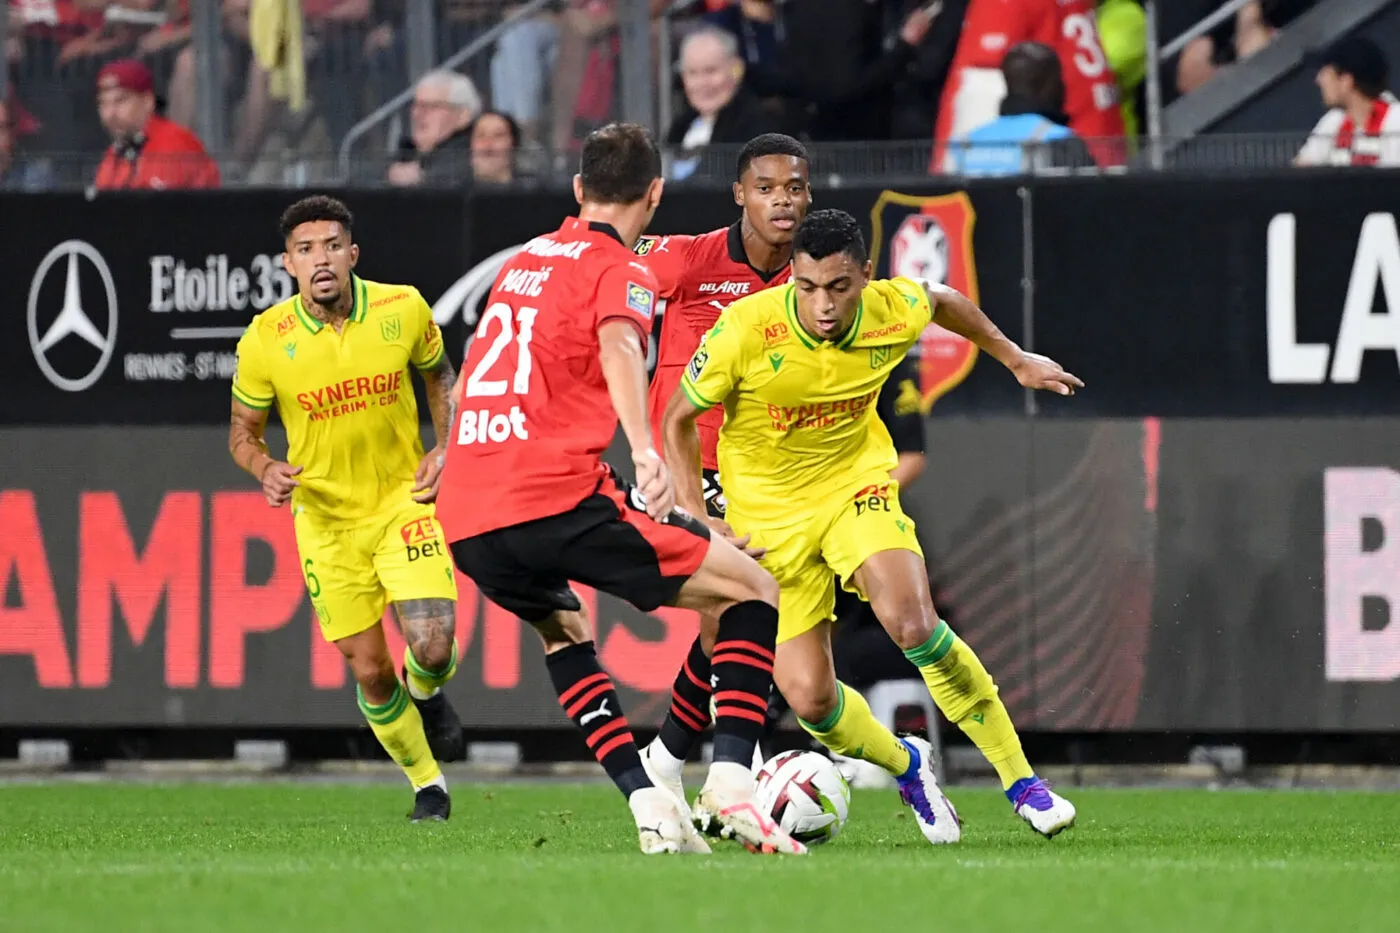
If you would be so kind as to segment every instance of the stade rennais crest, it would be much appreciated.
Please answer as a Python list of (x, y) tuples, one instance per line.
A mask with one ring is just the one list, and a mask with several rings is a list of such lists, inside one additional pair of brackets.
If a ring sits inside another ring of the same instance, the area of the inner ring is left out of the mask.
[[(925, 279), (953, 287), (978, 303), (979, 299), (973, 244), (975, 212), (966, 192), (934, 196), (907, 195), (885, 189), (872, 207), (872, 258), (875, 278), (908, 277)], [(966, 378), (976, 361), (978, 350), (972, 342), (935, 324), (930, 324), (922, 335), (916, 351), (923, 408), (926, 413), (939, 397), (956, 387)]]

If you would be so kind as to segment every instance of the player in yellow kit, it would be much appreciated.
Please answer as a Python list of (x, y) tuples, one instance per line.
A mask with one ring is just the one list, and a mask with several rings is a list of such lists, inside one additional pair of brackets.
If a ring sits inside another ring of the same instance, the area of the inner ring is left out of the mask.
[[(447, 820), (451, 804), (438, 761), (463, 757), (462, 724), (440, 689), (456, 672), (454, 571), (433, 506), (450, 419), (450, 399), (455, 377), (429, 306), (414, 287), (367, 282), (352, 273), (358, 258), (349, 210), (338, 200), (315, 195), (295, 203), (281, 216), (284, 267), (297, 281), (298, 294), (256, 316), (239, 341), (229, 444), (234, 461), (260, 481), (269, 506), (291, 504), (302, 569), (323, 636), (341, 650), (356, 680), (359, 706), (385, 750), (403, 769), (416, 791), (412, 820)], [(410, 367), (418, 369), (425, 382), (438, 447), (424, 455)], [(387, 603), (393, 606), (407, 645), (400, 682), (380, 624)], [(263, 440), (268, 413), (275, 404), (287, 431), (287, 460), (276, 460)]]
[(749, 548), (780, 583), (778, 642), (774, 681), (806, 730), (834, 752), (870, 761), (891, 773), (930, 843), (949, 843), (960, 839), (959, 818), (933, 778), (930, 745), (919, 737), (899, 739), (873, 717), (863, 696), (836, 681), (829, 644), (836, 578), (865, 600), (920, 673), (944, 715), (963, 729), (996, 767), (1015, 812), (1047, 838), (1072, 825), (1076, 810), (1035, 776), (991, 677), (976, 656), (936, 615), (914, 524), (899, 507), (898, 484), (889, 477), (898, 455), (874, 407), (885, 380), (931, 321), (965, 337), (1009, 368), (1024, 386), (1070, 394), (1083, 383), (1049, 359), (1020, 350), (965, 296), (945, 286), (903, 278), (873, 282), (859, 223), (846, 212), (825, 210), (808, 215), (793, 240), (792, 284), (736, 300), (724, 311), (697, 350), (664, 417), (665, 453), (674, 475), (678, 505), (694, 515), (705, 515), (695, 421), (702, 412), (721, 404), (726, 412), (717, 454), (728, 500), (727, 523), (710, 519), (711, 526)]

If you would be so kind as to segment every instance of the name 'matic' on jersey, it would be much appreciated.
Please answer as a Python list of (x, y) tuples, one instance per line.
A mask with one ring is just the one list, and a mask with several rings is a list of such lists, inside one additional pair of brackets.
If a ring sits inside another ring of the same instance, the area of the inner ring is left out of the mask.
[(457, 382), (457, 408), (437, 502), (438, 516), (449, 542), (567, 511), (593, 493), (608, 473), (601, 456), (616, 434), (618, 423), (601, 367), (598, 328), (611, 319), (633, 324), (645, 347), (655, 313), (657, 285), (652, 273), (606, 224), (590, 223), (569, 217), (557, 231), (531, 239), (502, 269), (490, 293)]

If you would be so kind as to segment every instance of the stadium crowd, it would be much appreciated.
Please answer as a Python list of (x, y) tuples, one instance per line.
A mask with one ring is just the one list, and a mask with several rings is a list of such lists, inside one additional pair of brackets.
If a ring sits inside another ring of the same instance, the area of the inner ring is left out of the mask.
[[(783, 131), (815, 143), (896, 140), (932, 146), (929, 171), (987, 172), (1008, 171), (1007, 144), (1038, 142), (1048, 165), (1120, 164), (1131, 157), (1145, 125), (1146, 25), (1141, 0), (648, 0), (656, 35), (668, 24), (676, 77), (672, 117), (660, 136), (675, 155), (667, 174), (681, 181), (699, 172), (705, 147), (740, 144), (761, 131)], [(0, 187), (27, 189), (96, 182), (98, 187), (186, 187), (211, 184), (313, 182), (332, 176), (334, 150), (360, 119), (410, 84), (406, 0), (300, 0), (301, 28), (286, 32), (286, 0), (222, 0), (221, 76), (226, 130), (213, 164), (175, 172), (100, 164), (158, 156), (197, 161), (210, 159), (195, 136), (197, 73), (189, 0), (6, 0), (7, 99), (0, 100)], [(561, 0), (535, 15), (515, 19), (459, 71), (434, 71), (418, 79), (411, 108), (366, 136), (354, 169), (358, 183), (406, 186), (508, 183), (565, 164), (586, 133), (619, 114), (621, 75), (617, 0)], [(1165, 99), (1190, 93), (1261, 48), (1318, 0), (1254, 0), (1162, 64)], [(1354, 132), (1312, 146), (1304, 161), (1340, 161), (1371, 122), (1386, 123), (1366, 107), (1387, 101), (1385, 59), (1372, 47), (1317, 59), (1354, 80), (1344, 88), (1323, 86), (1323, 100)], [(442, 60), (520, 9), (502, 0), (435, 0), (436, 61)], [(1158, 3), (1161, 37), (1181, 35), (1225, 0)]]

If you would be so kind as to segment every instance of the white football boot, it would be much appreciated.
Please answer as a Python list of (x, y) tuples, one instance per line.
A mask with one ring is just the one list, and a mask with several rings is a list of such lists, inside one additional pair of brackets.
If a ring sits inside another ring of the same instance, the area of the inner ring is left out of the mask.
[(961, 836), (960, 821), (951, 802), (941, 790), (934, 774), (932, 748), (926, 739), (911, 736), (899, 739), (909, 750), (913, 766), (908, 778), (895, 778), (901, 798), (913, 811), (923, 835), (933, 845), (957, 843)]
[(691, 812), (686, 802), (682, 771), (684, 763), (673, 756), (666, 748), (659, 737), (640, 750), (640, 757), (644, 770), (654, 785), (667, 791), (675, 797), (688, 822), (691, 822)]
[(766, 854), (777, 853), (807, 855), (807, 847), (790, 836), (769, 814), (765, 813), (755, 803), (753, 773), (747, 766), (731, 762), (717, 762), (712, 764), (705, 784), (697, 798), (696, 812), (705, 814), (720, 826), (722, 834), (736, 838), (751, 851)]
[(658, 787), (648, 787), (634, 791), (627, 799), (639, 832), (639, 845), (642, 852), (648, 855), (685, 853), (705, 854), (711, 852), (708, 844), (696, 834), (693, 828), (683, 815), (673, 796), (667, 791)]
[(1006, 793), (1016, 813), (1038, 833), (1048, 839), (1073, 826), (1078, 816), (1074, 805), (1054, 792), (1038, 777), (1020, 780)]

